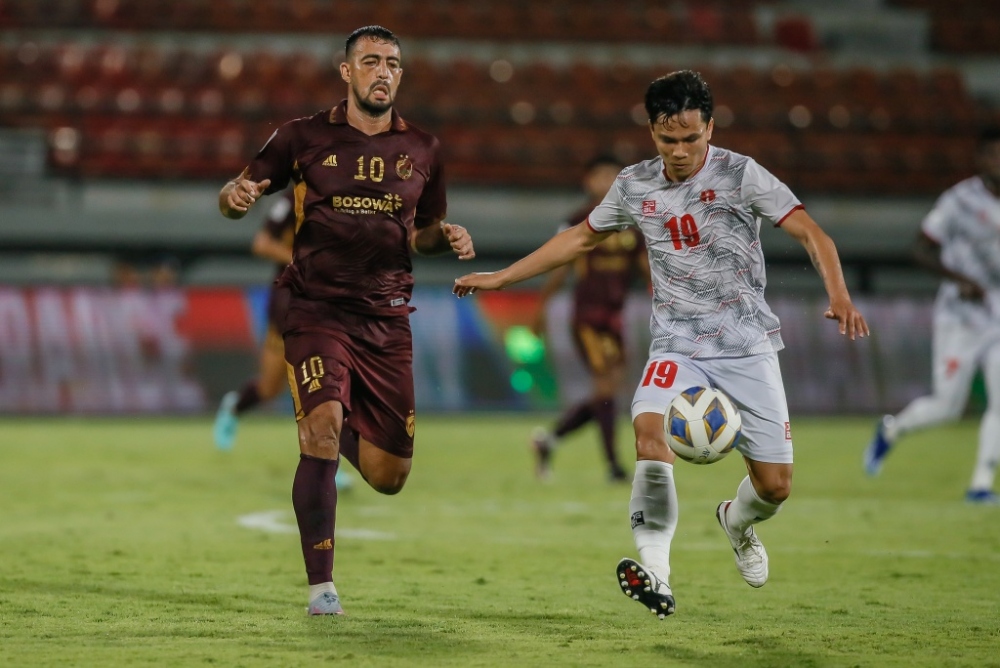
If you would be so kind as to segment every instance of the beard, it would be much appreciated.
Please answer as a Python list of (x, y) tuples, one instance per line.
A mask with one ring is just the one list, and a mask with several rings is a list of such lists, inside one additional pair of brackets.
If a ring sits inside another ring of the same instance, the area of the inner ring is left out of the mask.
[(390, 110), (393, 104), (393, 97), (391, 93), (391, 89), (386, 85), (385, 87), (388, 92), (387, 99), (383, 101), (376, 101), (371, 99), (367, 96), (363, 96), (359, 90), (354, 89), (354, 94), (359, 108), (368, 115), (376, 117), (381, 115)]

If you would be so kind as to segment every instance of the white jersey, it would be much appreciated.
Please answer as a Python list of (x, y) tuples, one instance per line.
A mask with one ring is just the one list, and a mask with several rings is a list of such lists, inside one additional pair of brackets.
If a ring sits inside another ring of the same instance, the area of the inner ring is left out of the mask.
[(627, 167), (621, 172), (603, 201), (587, 218), (595, 231), (614, 231), (637, 226), (646, 240), (654, 290), (650, 354), (675, 353), (691, 357), (739, 357), (780, 351), (783, 347), (779, 321), (765, 302), (765, 265), (759, 237), (761, 219), (777, 225), (802, 204), (785, 185), (749, 157), (710, 145), (703, 168), (683, 182), (673, 183), (664, 176), (664, 163), (660, 157)]
[(983, 303), (961, 299), (957, 283), (946, 279), (942, 281), (935, 306), (937, 318), (970, 326), (1000, 325), (1000, 199), (988, 190), (980, 177), (973, 177), (962, 181), (944, 192), (921, 224), (922, 231), (941, 245), (941, 259), (944, 266), (961, 274), (978, 283), (988, 293)]

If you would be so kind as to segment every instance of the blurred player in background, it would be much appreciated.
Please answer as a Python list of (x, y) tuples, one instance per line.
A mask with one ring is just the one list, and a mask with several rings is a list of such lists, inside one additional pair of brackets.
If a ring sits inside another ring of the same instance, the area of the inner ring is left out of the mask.
[[(259, 358), (258, 375), (246, 383), (241, 390), (227, 392), (223, 397), (216, 415), (213, 431), (214, 440), (220, 450), (230, 450), (233, 446), (241, 414), (258, 405), (273, 399), (288, 386), (280, 319), (275, 298), (275, 292), (272, 288), (268, 293), (267, 310), (267, 329)], [(276, 278), (280, 277), (286, 266), (291, 263), (296, 216), (294, 194), (288, 189), (270, 208), (261, 229), (256, 232), (250, 250), (255, 256), (274, 262), (276, 266)], [(345, 490), (353, 483), (348, 473), (338, 468), (336, 482), (338, 489)]]
[(456, 253), (461, 260), (475, 257), (471, 238), (464, 228), (445, 223), (446, 193), (438, 140), (404, 120), (392, 108), (402, 73), (399, 41), (393, 33), (379, 25), (356, 29), (346, 41), (346, 60), (340, 67), (348, 98), (332, 109), (282, 124), (239, 177), (224, 185), (219, 196), (220, 211), (229, 218), (242, 218), (260, 196), (277, 192), (292, 181), (297, 213), (293, 259), (278, 281), (275, 298), (282, 313), (286, 366), (296, 412), (301, 455), (291, 491), (308, 579), (310, 615), (344, 614), (332, 577), (337, 496), (334, 480), (342, 453), (375, 491), (392, 495), (402, 490), (411, 468), (415, 420), (409, 304), (413, 284), (411, 254)]
[[(611, 236), (571, 265), (564, 265), (552, 271), (548, 280), (541, 289), (541, 302), (533, 329), (540, 336), (546, 331), (546, 308), (549, 300), (563, 285), (572, 269), (575, 274), (572, 328), (575, 344), (592, 378), (592, 396), (571, 407), (559, 418), (552, 431), (540, 426), (533, 432), (531, 441), (536, 460), (536, 473), (540, 479), (548, 479), (551, 469), (551, 456), (559, 440), (594, 420), (599, 428), (610, 481), (628, 481), (627, 474), (618, 461), (615, 440), (616, 409), (615, 400), (624, 380), (625, 360), (623, 352), (622, 315), (629, 289), (640, 274), (649, 283), (649, 265), (641, 235), (632, 229)], [(574, 212), (560, 230), (583, 222), (612, 186), (623, 165), (612, 156), (597, 156), (587, 165), (582, 183), (589, 201)]]
[[(259, 361), (258, 375), (246, 383), (240, 391), (230, 391), (223, 396), (216, 418), (213, 434), (217, 447), (226, 450), (232, 448), (238, 426), (238, 417), (247, 410), (276, 397), (287, 384), (281, 328), (276, 312), (275, 293), (273, 289), (269, 292), (267, 308), (268, 326)], [(292, 259), (292, 246), (296, 218), (293, 193), (289, 190), (270, 207), (263, 226), (254, 236), (251, 251), (255, 256), (275, 262), (278, 278)]]
[(962, 181), (944, 192), (922, 223), (917, 245), (916, 259), (919, 264), (943, 278), (934, 307), (932, 378), (932, 394), (913, 401), (897, 415), (887, 415), (882, 418), (866, 451), (864, 461), (866, 472), (873, 476), (880, 472), (885, 458), (899, 437), (907, 433), (959, 418), (966, 404), (975, 372), (982, 368), (989, 402), (980, 427), (977, 459), (966, 498), (971, 503), (999, 504), (1000, 498), (993, 489), (1000, 452), (1000, 128), (994, 127), (982, 132), (977, 152), (978, 175)]
[(669, 551), (677, 523), (678, 506), (673, 474), (675, 456), (666, 443), (662, 416), (673, 397), (690, 386), (713, 386), (728, 394), (742, 412), (744, 438), (738, 446), (749, 472), (739, 485), (734, 500), (720, 502), (715, 514), (734, 552), (737, 568), (747, 583), (758, 588), (768, 580), (767, 554), (752, 526), (775, 515), (791, 492), (792, 441), (777, 354), (783, 347), (779, 323), (764, 300), (765, 274), (759, 235), (761, 220), (780, 227), (803, 245), (822, 279), (831, 303), (824, 316), (838, 321), (839, 331), (852, 339), (869, 333), (864, 319), (852, 304), (834, 244), (805, 211), (788, 188), (750, 158), (711, 145), (713, 102), (709, 87), (697, 72), (679, 71), (657, 79), (648, 88), (644, 102), (658, 157), (625, 168), (586, 222), (563, 231), (527, 257), (498, 272), (470, 274), (456, 280), (455, 293), (461, 297), (480, 289), (499, 289), (553, 269), (590, 252), (616, 231), (636, 229), (645, 237), (653, 279), (650, 357), (632, 403), (637, 459), (629, 512), (635, 542), (641, 562), (623, 558), (616, 570), (623, 591), (662, 618), (674, 611), (675, 603), (669, 583)]

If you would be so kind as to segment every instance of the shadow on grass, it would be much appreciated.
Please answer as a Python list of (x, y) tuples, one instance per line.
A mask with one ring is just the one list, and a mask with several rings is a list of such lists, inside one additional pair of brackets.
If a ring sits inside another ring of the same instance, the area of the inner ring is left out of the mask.
[(680, 662), (697, 666), (709, 666), (713, 668), (773, 668), (779, 666), (793, 666), (797, 668), (811, 668), (826, 665), (827, 660), (818, 655), (805, 653), (798, 648), (792, 646), (792, 642), (773, 635), (752, 634), (747, 637), (719, 642), (707, 639), (706, 645), (717, 647), (721, 645), (732, 649), (716, 649), (712, 648), (696, 649), (686, 645), (662, 642), (653, 644), (653, 648), (665, 661)]

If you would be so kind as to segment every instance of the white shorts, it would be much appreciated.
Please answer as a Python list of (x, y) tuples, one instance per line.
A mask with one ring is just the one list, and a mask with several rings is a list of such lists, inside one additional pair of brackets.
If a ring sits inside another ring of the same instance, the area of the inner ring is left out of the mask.
[(982, 366), (987, 384), (987, 395), (992, 397), (995, 387), (996, 379), (1000, 378), (1000, 327), (984, 327), (956, 322), (936, 315), (934, 320), (932, 364), (933, 374), (933, 393), (940, 397), (947, 397), (963, 406), (967, 400), (975, 373)]
[(736, 447), (747, 458), (760, 462), (791, 464), (793, 460), (793, 450), (786, 399), (776, 352), (745, 357), (696, 359), (674, 354), (658, 354), (648, 360), (633, 399), (631, 412), (633, 420), (640, 413), (652, 412), (662, 415), (675, 396), (691, 386), (706, 386), (719, 389), (729, 396), (741, 412), (742, 422), (742, 437)]

